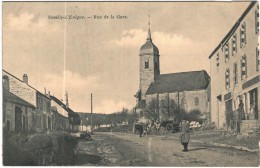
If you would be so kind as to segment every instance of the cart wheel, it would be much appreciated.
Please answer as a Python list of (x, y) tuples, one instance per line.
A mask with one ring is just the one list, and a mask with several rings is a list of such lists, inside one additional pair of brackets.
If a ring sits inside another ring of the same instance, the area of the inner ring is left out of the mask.
[(166, 125), (166, 129), (167, 133), (172, 132), (173, 132), (173, 125), (169, 123), (169, 124)]

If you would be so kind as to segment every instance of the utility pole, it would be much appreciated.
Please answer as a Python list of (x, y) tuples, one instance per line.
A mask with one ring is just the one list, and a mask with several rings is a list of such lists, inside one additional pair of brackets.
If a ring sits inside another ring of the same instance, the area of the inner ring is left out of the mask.
[(93, 132), (93, 126), (92, 123), (93, 125), (92, 120), (92, 109), (93, 111), (92, 102), (92, 92), (91, 95), (91, 132)]

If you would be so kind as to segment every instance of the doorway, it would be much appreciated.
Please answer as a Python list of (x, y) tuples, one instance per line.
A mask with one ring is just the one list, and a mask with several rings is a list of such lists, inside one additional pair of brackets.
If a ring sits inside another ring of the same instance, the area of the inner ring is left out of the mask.
[(227, 128), (228, 126), (229, 128), (232, 120), (233, 120), (233, 116), (232, 103), (232, 99), (228, 100), (225, 102), (226, 119)]
[(256, 88), (250, 91), (249, 92), (250, 100), (249, 98), (250, 104), (250, 110), (253, 109), (254, 117), (254, 119), (259, 119), (258, 112), (258, 95), (257, 97), (258, 93)]
[(17, 132), (21, 132), (22, 130), (22, 112), (21, 108), (16, 106), (15, 109), (15, 131)]

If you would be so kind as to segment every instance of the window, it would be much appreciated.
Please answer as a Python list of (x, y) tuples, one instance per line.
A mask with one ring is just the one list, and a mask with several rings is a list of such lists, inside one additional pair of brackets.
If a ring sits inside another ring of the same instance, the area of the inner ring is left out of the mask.
[(256, 51), (256, 70), (259, 71), (260, 69), (260, 58), (259, 49), (257, 46)]
[(257, 10), (255, 12), (255, 29), (257, 35), (259, 32), (259, 6), (257, 6)]
[(241, 80), (245, 78), (246, 78), (247, 72), (247, 62), (246, 55), (244, 55), (243, 57), (242, 55), (241, 64)]
[(238, 72), (237, 63), (234, 63), (234, 82), (235, 84), (238, 83)]
[(230, 71), (228, 68), (225, 73), (225, 79), (226, 79), (225, 81), (226, 83), (225, 82), (226, 88), (227, 89), (231, 88), (230, 87)]
[(149, 60), (147, 60), (149, 59), (145, 60), (145, 69), (148, 69), (149, 67)]
[(240, 47), (241, 47), (245, 46), (246, 42), (246, 23), (244, 22), (241, 27), (240, 32)]
[(219, 59), (219, 53), (217, 53), (216, 58), (216, 65), (218, 68), (220, 64)]
[(42, 110), (42, 101), (40, 96), (38, 96), (37, 101), (38, 108)]
[(224, 53), (225, 51), (225, 62), (227, 62), (229, 58), (229, 43), (226, 43)]
[(199, 104), (199, 98), (197, 97), (195, 97), (194, 102), (197, 107)]
[(51, 108), (50, 102), (46, 102), (46, 111), (49, 112), (51, 111), (50, 107)]
[(234, 34), (232, 40), (232, 55), (234, 55), (237, 51), (237, 38), (236, 34)]
[(2, 81), (3, 79), (3, 83), (2, 83), (4, 88), (8, 90), (9, 92), (9, 77), (6, 75), (4, 75)]

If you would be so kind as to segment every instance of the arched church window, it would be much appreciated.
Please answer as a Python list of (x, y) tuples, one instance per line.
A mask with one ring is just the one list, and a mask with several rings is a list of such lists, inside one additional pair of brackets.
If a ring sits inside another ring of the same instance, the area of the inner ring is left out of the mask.
[(181, 101), (181, 108), (185, 108), (185, 107), (187, 103), (186, 99), (184, 98), (182, 98)]
[(195, 105), (198, 106), (199, 104), (199, 98), (197, 97), (195, 97), (194, 102), (195, 100)]
[(145, 60), (145, 69), (148, 69), (149, 67), (149, 60), (147, 60), (149, 59)]

